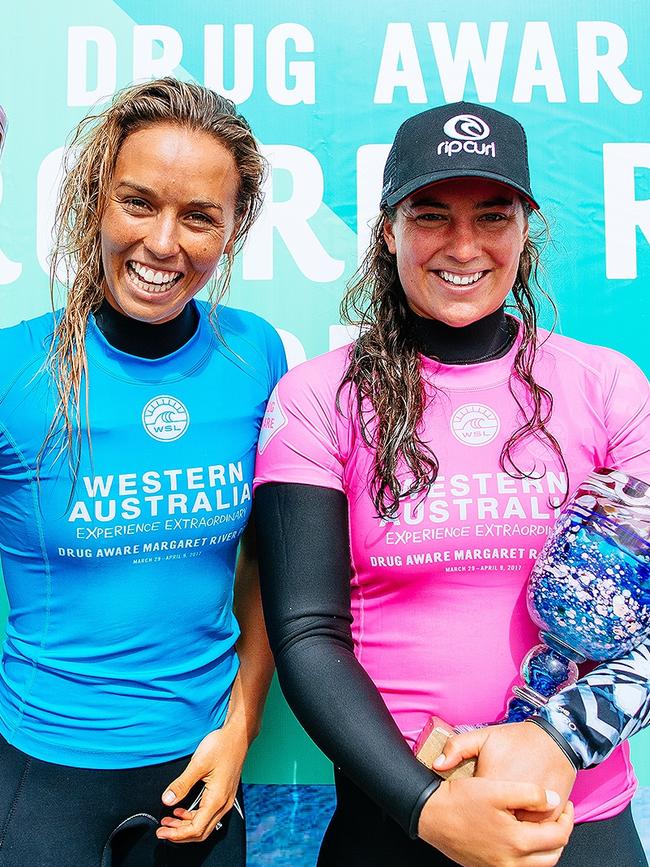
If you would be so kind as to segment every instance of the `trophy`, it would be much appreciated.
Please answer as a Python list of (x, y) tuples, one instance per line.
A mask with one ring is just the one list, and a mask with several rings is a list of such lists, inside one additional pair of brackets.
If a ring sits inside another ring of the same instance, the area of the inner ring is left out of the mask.
[[(504, 718), (495, 724), (524, 721), (563, 688), (577, 682), (579, 664), (587, 660), (602, 661), (625, 655), (650, 635), (650, 485), (619, 470), (596, 468), (565, 505), (532, 570), (527, 586), (527, 607), (532, 620), (540, 629), (541, 643), (530, 650), (520, 666), (522, 684), (515, 686)], [(471, 730), (473, 726), (458, 726), (453, 729), (434, 716), (427, 722), (414, 747), (417, 757), (429, 767), (442, 751), (450, 734)], [(439, 773), (446, 778), (473, 775), (476, 759), (469, 759), (450, 771)]]

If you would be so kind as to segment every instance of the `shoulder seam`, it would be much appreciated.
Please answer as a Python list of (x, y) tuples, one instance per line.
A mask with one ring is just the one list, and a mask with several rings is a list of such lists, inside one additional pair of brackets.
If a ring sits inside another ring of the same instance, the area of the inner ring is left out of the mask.
[[(576, 362), (582, 367), (600, 378), (602, 371), (594, 367), (576, 354), (557, 344), (553, 344), (551, 348), (556, 351), (570, 358)], [(539, 350), (544, 353), (544, 345), (542, 345)], [(606, 346), (601, 348), (606, 349)]]

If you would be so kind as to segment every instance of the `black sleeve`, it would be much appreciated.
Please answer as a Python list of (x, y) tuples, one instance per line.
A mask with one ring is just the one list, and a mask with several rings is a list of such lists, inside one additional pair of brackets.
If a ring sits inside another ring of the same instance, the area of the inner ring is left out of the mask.
[(440, 784), (440, 778), (417, 761), (391, 716), (379, 692), (354, 655), (350, 624), (350, 561), (347, 500), (341, 491), (311, 485), (277, 483), (261, 485), (254, 496), (262, 595), (269, 637), (285, 698), (307, 732), (330, 759), (413, 837), (417, 836), (418, 819), (424, 803)]

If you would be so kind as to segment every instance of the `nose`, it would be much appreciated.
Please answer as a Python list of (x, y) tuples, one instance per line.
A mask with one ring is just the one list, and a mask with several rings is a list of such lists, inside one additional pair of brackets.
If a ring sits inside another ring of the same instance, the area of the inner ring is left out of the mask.
[(180, 248), (178, 223), (175, 215), (160, 212), (150, 225), (144, 241), (145, 246), (157, 259), (165, 259), (176, 255)]
[(450, 226), (448, 241), (446, 245), (446, 252), (449, 257), (459, 263), (469, 263), (480, 255), (480, 248), (478, 232), (473, 222), (468, 222), (460, 221)]

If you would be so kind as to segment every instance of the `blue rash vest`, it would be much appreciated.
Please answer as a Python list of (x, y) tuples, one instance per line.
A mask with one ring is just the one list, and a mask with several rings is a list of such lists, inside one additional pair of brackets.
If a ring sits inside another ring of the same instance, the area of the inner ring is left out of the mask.
[[(82, 382), (81, 423), (84, 430), (81, 460), (74, 485), (67, 453), (51, 442), (37, 475), (35, 466), (56, 406), (50, 377), (43, 367), (54, 324), (52, 313), (0, 332), (0, 551), (10, 610), (0, 672), (0, 733), (17, 748), (41, 760), (79, 767), (102, 768), (137, 767), (191, 754), (203, 736), (223, 723), (238, 662), (234, 646), (240, 632), (232, 610), (234, 568), (239, 538), (249, 517), (255, 449), (268, 395), (287, 366), (278, 333), (254, 314), (221, 307), (217, 312), (222, 341), (213, 333), (207, 305), (198, 302), (199, 324), (193, 338), (172, 354), (153, 360), (127, 355), (108, 344), (91, 316), (87, 327), (88, 399)], [(88, 418), (91, 444), (84, 429)]]

